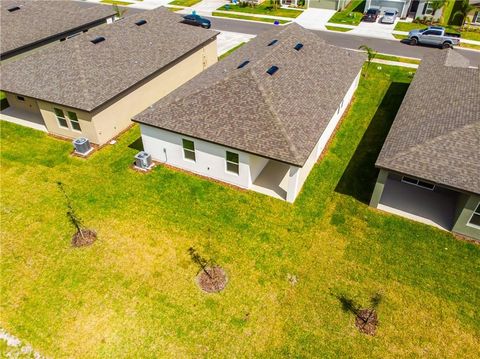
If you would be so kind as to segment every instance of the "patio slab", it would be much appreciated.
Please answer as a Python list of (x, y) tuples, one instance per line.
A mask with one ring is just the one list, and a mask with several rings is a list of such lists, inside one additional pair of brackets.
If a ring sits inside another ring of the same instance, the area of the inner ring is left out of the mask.
[(0, 120), (1, 120), (13, 123), (45, 132), (49, 132), (48, 131), (44, 123), (43, 119), (39, 113), (38, 114), (26, 111), (11, 107), (8, 107), (0, 112)]

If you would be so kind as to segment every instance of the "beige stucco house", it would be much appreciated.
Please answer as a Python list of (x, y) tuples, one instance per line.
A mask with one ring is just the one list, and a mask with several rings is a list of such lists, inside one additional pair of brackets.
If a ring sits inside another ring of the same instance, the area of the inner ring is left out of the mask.
[(1, 112), (0, 118), (68, 138), (86, 137), (94, 144), (102, 145), (117, 135), (131, 124), (130, 119), (217, 61), (216, 42), (217, 32), (183, 24), (179, 15), (170, 12), (163, 7), (129, 16), (113, 24), (100, 26), (88, 32), (36, 52), (19, 60), (2, 66), (1, 90), (5, 92), (10, 107)]

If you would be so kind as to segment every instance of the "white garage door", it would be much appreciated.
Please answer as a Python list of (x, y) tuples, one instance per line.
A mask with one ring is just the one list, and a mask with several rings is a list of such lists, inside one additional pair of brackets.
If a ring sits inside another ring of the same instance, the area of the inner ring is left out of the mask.
[(371, 3), (371, 7), (381, 8), (382, 14), (385, 10), (390, 9), (396, 9), (398, 12), (399, 16), (401, 16), (405, 3), (403, 2), (390, 1), (376, 0), (372, 0)]

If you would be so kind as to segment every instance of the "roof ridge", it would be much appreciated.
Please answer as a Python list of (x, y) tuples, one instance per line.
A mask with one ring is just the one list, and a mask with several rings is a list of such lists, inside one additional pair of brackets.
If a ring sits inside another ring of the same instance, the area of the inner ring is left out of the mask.
[(248, 69), (258, 88), (270, 113), (271, 113), (277, 127), (286, 140), (289, 145), (289, 150), (296, 160), (300, 162), (300, 156), (297, 149), (285, 128), (282, 122), (279, 118), (276, 112), (273, 107), (273, 105), (270, 100), (269, 95), (267, 91), (263, 86), (255, 74), (252, 69)]
[(460, 127), (453, 129), (452, 130), (434, 137), (420, 144), (414, 145), (416, 146), (411, 147), (404, 151), (398, 152), (398, 154), (394, 156), (392, 160), (387, 162), (390, 163), (400, 160), (405, 156), (416, 151), (416, 150), (420, 149), (425, 146), (429, 145), (440, 140), (445, 137), (463, 131), (466, 127), (475, 126), (480, 124), (480, 120), (469, 122)]
[[(91, 99), (90, 92), (88, 89), (88, 83), (87, 79), (82, 62), (83, 62), (81, 56), (80, 44), (81, 43), (78, 42), (74, 43), (74, 52), (73, 56), (76, 58), (80, 65), (78, 69), (79, 77), (78, 82), (82, 83), (83, 86), (79, 86), (82, 88), (82, 94), (88, 103), (91, 103)], [(87, 36), (86, 34), (82, 34), (83, 36)]]

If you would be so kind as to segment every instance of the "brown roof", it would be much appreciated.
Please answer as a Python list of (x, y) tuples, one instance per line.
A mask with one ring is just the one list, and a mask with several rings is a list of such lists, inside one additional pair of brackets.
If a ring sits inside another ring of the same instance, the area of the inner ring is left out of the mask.
[(468, 192), (480, 193), (480, 70), (468, 67), (468, 60), (453, 49), (430, 55), (423, 60), (411, 84), (388, 135), (377, 161), (376, 166)]
[[(176, 132), (292, 164), (302, 167), (361, 69), (365, 58), (364, 54), (328, 45), (317, 35), (296, 24), (292, 24), (265, 32), (236, 51), (231, 55), (205, 71), (151, 107), (135, 117), (134, 121)], [(272, 66), (278, 66), (278, 71), (270, 76), (266, 71)], [(298, 51), (293, 48), (300, 42), (304, 46)], [(243, 68), (237, 68), (244, 61), (250, 61)], [(275, 44), (267, 45), (274, 40), (278, 40)]]
[[(0, 24), (1, 28), (0, 49), (0, 55), (2, 56), (10, 52), (29, 46), (60, 34), (67, 34), (76, 29), (105, 19), (111, 17), (115, 14), (112, 7), (99, 5), (89, 6), (81, 5), (73, 1), (51, 0), (2, 0), (0, 3)], [(16, 11), (10, 11), (8, 10), (17, 7), (21, 8)]]
[[(217, 32), (181, 23), (181, 17), (161, 7), (156, 9), (132, 15), (114, 23), (102, 25), (83, 34), (40, 50), (24, 58), (2, 65), (2, 74), (0, 89), (10, 92), (87, 111), (91, 111), (150, 76), (171, 65), (180, 59), (216, 38)], [(100, 36), (105, 37), (105, 41), (95, 44), (90, 41)], [(142, 19), (147, 21), (145, 25), (138, 26), (134, 23)]]

